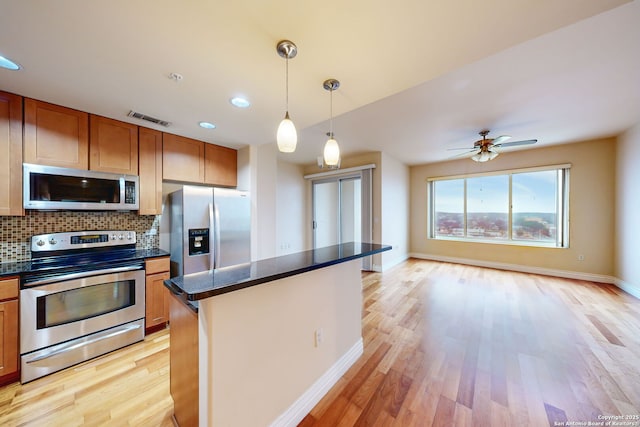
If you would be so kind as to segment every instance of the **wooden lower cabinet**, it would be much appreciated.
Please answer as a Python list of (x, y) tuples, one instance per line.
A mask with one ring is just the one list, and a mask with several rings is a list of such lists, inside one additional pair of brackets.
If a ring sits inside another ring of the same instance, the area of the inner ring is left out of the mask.
[(19, 377), (19, 367), (18, 362), (19, 352), (18, 348), (19, 344), (18, 301), (18, 278), (4, 279), (0, 281), (0, 385), (16, 381)]
[(199, 425), (199, 372), (198, 347), (199, 343), (198, 332), (198, 314), (177, 297), (170, 293), (170, 320), (171, 324), (170, 339), (170, 392), (174, 402), (174, 417), (176, 424), (180, 427), (194, 427)]
[(169, 320), (169, 290), (163, 285), (164, 280), (169, 279), (169, 257), (163, 257), (146, 260), (145, 265), (146, 274), (145, 281), (145, 330), (147, 334), (164, 328)]

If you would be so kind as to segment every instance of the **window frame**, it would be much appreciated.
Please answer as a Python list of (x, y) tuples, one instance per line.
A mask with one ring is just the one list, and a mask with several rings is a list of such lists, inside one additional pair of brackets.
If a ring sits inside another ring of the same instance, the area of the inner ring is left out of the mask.
[[(569, 248), (569, 230), (570, 221), (569, 210), (570, 188), (570, 172), (571, 164), (553, 165), (513, 169), (458, 175), (434, 177), (427, 178), (427, 238), (435, 240), (469, 242), (536, 247), (559, 248)], [(513, 188), (512, 177), (516, 174), (546, 171), (557, 171), (556, 224), (557, 229), (555, 242), (547, 242), (513, 238)], [(486, 239), (468, 236), (468, 217), (467, 206), (468, 200), (467, 179), (481, 177), (499, 175), (508, 175), (508, 210), (507, 239)], [(463, 179), (463, 220), (464, 236), (436, 236), (436, 220), (434, 184), (438, 181), (458, 180)]]

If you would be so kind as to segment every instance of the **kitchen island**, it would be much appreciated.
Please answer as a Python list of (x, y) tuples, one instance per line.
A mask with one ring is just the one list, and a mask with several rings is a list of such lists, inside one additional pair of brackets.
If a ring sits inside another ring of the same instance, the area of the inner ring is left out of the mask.
[[(391, 246), (363, 243), (346, 243), (225, 268), (172, 278), (164, 283), (172, 292), (170, 316), (171, 330), (171, 377), (176, 419), (180, 426), (219, 426), (296, 425), (360, 356), (363, 350), (361, 323), (362, 302), (361, 281), (361, 258), (389, 250)], [(184, 414), (182, 406), (190, 403), (191, 407)], [(193, 366), (197, 358), (197, 371)]]

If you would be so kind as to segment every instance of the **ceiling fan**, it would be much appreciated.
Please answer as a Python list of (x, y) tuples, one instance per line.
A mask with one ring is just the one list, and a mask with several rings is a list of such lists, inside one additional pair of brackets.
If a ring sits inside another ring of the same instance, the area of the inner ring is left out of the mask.
[(463, 149), (469, 151), (454, 157), (466, 156), (473, 153), (471, 159), (477, 162), (485, 162), (496, 158), (500, 153), (500, 149), (507, 147), (511, 147), (523, 145), (529, 145), (534, 144), (538, 141), (536, 139), (506, 142), (505, 141), (512, 137), (505, 134), (494, 139), (491, 138), (487, 139), (487, 136), (490, 130), (486, 129), (479, 132), (482, 137), (482, 139), (475, 142), (472, 148), (455, 148), (449, 150), (456, 150)]

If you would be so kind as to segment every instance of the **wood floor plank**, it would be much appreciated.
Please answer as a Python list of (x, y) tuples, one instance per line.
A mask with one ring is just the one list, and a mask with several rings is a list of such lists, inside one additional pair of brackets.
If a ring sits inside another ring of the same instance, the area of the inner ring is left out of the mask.
[[(468, 425), (507, 426), (532, 426), (549, 425), (550, 421), (596, 421), (599, 414), (640, 413), (640, 302), (613, 286), (583, 281), (412, 259), (386, 272), (368, 274), (364, 297), (363, 327), (369, 342), (389, 346), (377, 367), (367, 358), (366, 379), (361, 375), (354, 384), (344, 386), (363, 408), (359, 420), (375, 421), (369, 414), (382, 414), (375, 422), (379, 424), (392, 417), (396, 426)], [(381, 393), (382, 386), (395, 371), (400, 372), (410, 381), (404, 401), (397, 411), (390, 411), (380, 401), (393, 398), (392, 393)], [(353, 381), (358, 373), (347, 373)], [(342, 421), (347, 426), (357, 424)]]
[[(357, 425), (408, 427), (452, 426), (548, 426), (566, 421), (597, 421), (599, 415), (640, 414), (640, 301), (611, 285), (423, 260), (411, 259), (383, 273), (363, 273), (363, 354), (300, 424), (304, 427), (349, 427)], [(164, 330), (147, 337), (145, 341), (27, 384), (12, 384), (0, 388), (0, 426), (172, 426), (173, 403), (169, 394), (168, 331)]]

